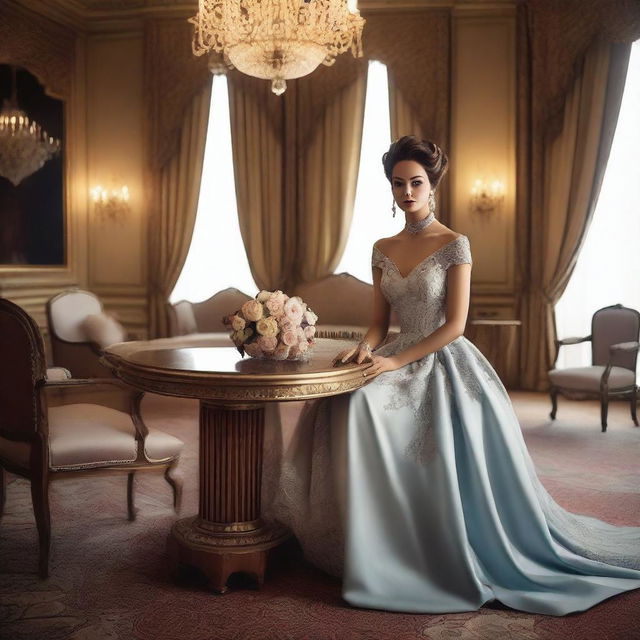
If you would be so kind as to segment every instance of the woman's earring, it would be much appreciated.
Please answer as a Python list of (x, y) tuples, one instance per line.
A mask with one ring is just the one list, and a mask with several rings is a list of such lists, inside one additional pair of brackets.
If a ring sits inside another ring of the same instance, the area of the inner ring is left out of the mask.
[(396, 205), (395, 200), (394, 198), (391, 209), (393, 213), (393, 214), (394, 219), (396, 215)]
[(435, 196), (433, 191), (431, 191), (428, 198), (428, 202), (429, 210), (430, 214), (434, 214), (435, 216), (436, 208), (436, 201)]

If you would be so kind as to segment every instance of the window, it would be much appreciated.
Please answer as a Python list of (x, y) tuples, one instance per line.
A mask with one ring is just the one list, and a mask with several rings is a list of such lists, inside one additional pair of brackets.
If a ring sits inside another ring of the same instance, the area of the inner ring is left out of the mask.
[(376, 61), (370, 61), (368, 69), (368, 76), (365, 103), (362, 144), (353, 218), (345, 250), (335, 273), (347, 272), (365, 282), (372, 283), (371, 259), (372, 246), (377, 239), (397, 234), (404, 222), (397, 218), (404, 216), (400, 210), (394, 220), (391, 213), (392, 196), (389, 184), (384, 175), (381, 161), (382, 155), (388, 148), (391, 140), (387, 70), (385, 65)]
[(219, 291), (232, 286), (252, 296), (256, 288), (249, 266), (239, 227), (235, 192), (227, 81), (226, 76), (216, 75), (213, 79), (210, 113), (197, 214), (189, 252), (180, 276), (170, 297), (172, 303), (184, 299), (194, 302), (205, 300)]
[[(609, 159), (592, 222), (568, 286), (555, 308), (558, 337), (585, 336), (590, 334), (591, 317), (598, 308), (618, 303), (640, 310), (640, 252), (637, 245), (640, 235), (640, 164), (637, 159), (640, 140), (640, 40), (633, 44), (621, 107)], [(561, 348), (558, 366), (564, 367), (589, 365), (591, 361), (590, 343)]]

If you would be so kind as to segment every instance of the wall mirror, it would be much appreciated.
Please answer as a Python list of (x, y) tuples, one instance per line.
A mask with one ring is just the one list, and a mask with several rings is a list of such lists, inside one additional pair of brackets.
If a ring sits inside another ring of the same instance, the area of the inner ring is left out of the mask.
[(66, 265), (65, 215), (64, 210), (64, 102), (46, 93), (45, 87), (26, 69), (0, 63), (0, 100), (2, 104), (0, 112), (0, 267), (57, 267)]

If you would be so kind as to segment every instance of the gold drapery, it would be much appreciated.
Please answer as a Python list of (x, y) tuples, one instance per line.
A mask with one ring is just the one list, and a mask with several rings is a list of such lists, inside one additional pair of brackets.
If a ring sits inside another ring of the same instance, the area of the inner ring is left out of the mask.
[(267, 82), (234, 71), (228, 77), (230, 116), (236, 196), (240, 229), (252, 274), (258, 288), (271, 290), (281, 287), (293, 258), (291, 240), (287, 234), (288, 228), (284, 221), (286, 175), (283, 170), (284, 164), (283, 136), (284, 132), (284, 112), (282, 99), (273, 95)]
[(595, 207), (610, 150), (621, 101), (630, 49), (629, 45), (614, 45), (598, 42), (587, 51), (582, 71), (576, 78), (565, 103), (561, 132), (544, 142), (544, 138), (533, 138), (533, 168), (532, 209), (529, 228), (520, 229), (519, 246), (528, 245), (528, 287), (523, 296), (522, 315), (522, 371), (521, 384), (522, 388), (543, 390), (548, 387), (547, 372), (553, 364), (555, 331), (553, 309), (569, 281)]
[(360, 159), (366, 85), (366, 65), (353, 65), (358, 72), (351, 82), (332, 95), (319, 119), (312, 121), (310, 115), (321, 87), (309, 79), (297, 87), (296, 104), (299, 127), (307, 126), (310, 135), (303, 135), (299, 143), (296, 200), (297, 226), (296, 261), (294, 267), (295, 283), (317, 280), (333, 273), (342, 256), (351, 226)]
[[(423, 130), (421, 119), (412, 106), (405, 97), (402, 91), (397, 85), (394, 77), (390, 72), (389, 77), (389, 98), (391, 133), (392, 141), (406, 135), (414, 135), (422, 139), (428, 139), (439, 144), (438, 139), (425, 134)], [(447, 187), (447, 178), (446, 175), (436, 192), (436, 199), (437, 205), (436, 214), (441, 223), (448, 224), (452, 221), (449, 206), (449, 193)]]
[(331, 69), (320, 68), (313, 76), (290, 82), (286, 93), (280, 97), (273, 96), (267, 83), (235, 72), (229, 74), (230, 112), (237, 200), (241, 232), (254, 279), (259, 288), (291, 290), (299, 281), (312, 280), (330, 274), (338, 262), (345, 244), (351, 218), (358, 171), (367, 67), (361, 62), (347, 58), (338, 60)]
[(180, 274), (188, 253), (197, 211), (211, 98), (211, 80), (195, 96), (183, 117), (177, 151), (160, 170), (157, 176), (159, 191), (153, 198), (153, 208), (150, 215), (149, 234), (150, 252), (149, 256), (150, 280), (149, 300), (151, 333), (154, 338), (168, 335), (169, 321), (167, 314), (167, 302)]

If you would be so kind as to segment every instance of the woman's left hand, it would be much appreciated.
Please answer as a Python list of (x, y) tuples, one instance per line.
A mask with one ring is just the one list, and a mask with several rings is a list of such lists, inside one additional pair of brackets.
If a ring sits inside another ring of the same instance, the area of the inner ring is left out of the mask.
[(392, 371), (400, 368), (401, 364), (393, 357), (385, 357), (373, 355), (371, 364), (364, 370), (363, 375), (365, 377), (371, 377), (387, 371)]

